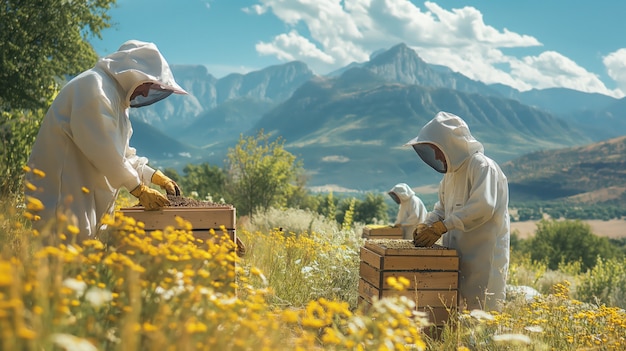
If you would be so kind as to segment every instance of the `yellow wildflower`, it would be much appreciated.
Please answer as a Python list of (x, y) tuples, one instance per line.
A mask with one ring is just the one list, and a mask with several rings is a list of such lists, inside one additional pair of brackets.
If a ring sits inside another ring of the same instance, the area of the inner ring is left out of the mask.
[(10, 262), (6, 261), (0, 261), (0, 287), (5, 286), (10, 286), (13, 281), (13, 268)]
[(35, 211), (39, 211), (44, 209), (44, 206), (42, 202), (38, 199), (34, 197), (30, 196), (26, 196), (26, 202), (27, 202), (26, 206), (28, 210)]
[(38, 169), (33, 169), (33, 173), (41, 178), (45, 177), (45, 172), (42, 171)]
[(80, 229), (74, 225), (71, 225), (71, 224), (67, 226), (67, 229), (71, 234), (76, 235), (80, 233)]

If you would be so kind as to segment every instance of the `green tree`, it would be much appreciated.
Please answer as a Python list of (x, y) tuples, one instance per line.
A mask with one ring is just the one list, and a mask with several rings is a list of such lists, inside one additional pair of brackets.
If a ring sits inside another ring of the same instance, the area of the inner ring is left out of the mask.
[(550, 269), (557, 270), (560, 263), (568, 263), (580, 261), (582, 270), (585, 271), (595, 265), (598, 256), (607, 259), (615, 257), (618, 253), (617, 249), (611, 245), (607, 238), (597, 236), (591, 232), (590, 226), (579, 220), (574, 221), (570, 220), (559, 221), (555, 220), (541, 220), (537, 225), (537, 230), (535, 235), (528, 242), (526, 247), (532, 260), (537, 261), (545, 262)]
[(183, 193), (190, 195), (192, 191), (197, 193), (199, 197), (203, 199), (210, 195), (213, 199), (217, 200), (217, 197), (225, 197), (226, 172), (218, 166), (205, 163), (197, 165), (189, 164), (183, 168), (184, 175), (180, 181), (179, 185), (181, 186)]
[(354, 221), (365, 224), (369, 224), (388, 221), (387, 207), (384, 196), (381, 194), (376, 194), (369, 192), (365, 195), (365, 199), (356, 203), (355, 208)]
[(72, 76), (92, 66), (98, 58), (87, 38), (100, 36), (100, 31), (110, 26), (107, 12), (116, 0), (98, 0), (92, 1), (76, 0), (72, 1), (62, 0), (4, 0), (0, 6), (0, 72), (0, 110), (47, 108), (48, 100), (57, 91), (65, 76)]
[(224, 168), (228, 171), (226, 186), (227, 192), (235, 206), (242, 215), (249, 215), (258, 210), (263, 210), (273, 206), (285, 206), (287, 197), (293, 192), (293, 187), (298, 175), (303, 173), (302, 163), (296, 160), (296, 157), (284, 149), (284, 140), (280, 137), (270, 142), (270, 135), (260, 130), (255, 137), (251, 136), (247, 137), (241, 136), (237, 145), (233, 148), (229, 148)]
[(319, 205), (317, 197), (311, 196), (310, 192), (306, 189), (306, 185), (308, 178), (303, 174), (303, 169), (299, 169), (295, 179), (294, 183), (290, 185), (285, 201), (285, 207), (289, 208), (302, 209), (310, 209), (315, 208)]
[(0, 194), (2, 198), (10, 194), (16, 194), (21, 193), (21, 186), (24, 173), (23, 168), (26, 164), (44, 113), (43, 110), (27, 111), (21, 111), (15, 110), (10, 112), (4, 111), (0, 112)]

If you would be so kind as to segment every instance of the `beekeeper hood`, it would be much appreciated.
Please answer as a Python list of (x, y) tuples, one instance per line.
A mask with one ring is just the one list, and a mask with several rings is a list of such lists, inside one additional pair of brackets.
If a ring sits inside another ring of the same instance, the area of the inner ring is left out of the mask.
[[(102, 68), (115, 79), (126, 93), (126, 101), (129, 101), (129, 107), (140, 107), (150, 105), (167, 97), (173, 93), (180, 94), (187, 94), (187, 92), (176, 83), (170, 68), (167, 62), (161, 54), (155, 44), (136, 40), (129, 40), (123, 44), (116, 52), (104, 57), (100, 59), (96, 66)], [(136, 88), (145, 83), (152, 83), (146, 96), (138, 95), (130, 100)]]
[[(469, 156), (475, 153), (484, 151), (483, 145), (471, 135), (468, 125), (459, 117), (451, 113), (441, 111), (419, 131), (419, 135), (411, 140), (404, 145), (412, 146), (423, 161), (440, 173), (452, 172), (456, 171)], [(441, 154), (436, 151), (441, 150)]]
[(387, 194), (398, 204), (405, 202), (412, 198), (416, 193), (410, 188), (408, 184), (403, 183), (399, 183), (394, 186)]

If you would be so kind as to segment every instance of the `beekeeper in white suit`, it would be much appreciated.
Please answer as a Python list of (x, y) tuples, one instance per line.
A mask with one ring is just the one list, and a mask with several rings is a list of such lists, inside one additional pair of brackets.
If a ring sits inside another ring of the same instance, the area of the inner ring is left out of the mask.
[(401, 227), (403, 231), (403, 239), (413, 239), (413, 233), (417, 225), (424, 222), (428, 211), (420, 198), (415, 193), (407, 183), (397, 183), (392, 189), (388, 191), (388, 194), (399, 206), (398, 212), (394, 223), (394, 227)]
[(509, 263), (510, 222), (508, 210), (508, 185), (507, 178), (496, 163), (484, 154), (483, 145), (471, 135), (468, 125), (458, 116), (445, 112), (440, 112), (422, 128), (417, 137), (409, 141), (406, 145), (411, 145), (423, 161), (439, 172), (444, 174), (439, 186), (439, 199), (423, 224), (418, 226), (414, 234), (414, 243), (418, 246), (428, 247), (441, 237), (443, 246), (457, 250), (460, 258), (459, 287), (461, 307), (469, 309), (482, 309), (488, 311), (501, 311), (505, 298), (505, 289)]
[(32, 172), (27, 173), (26, 194), (27, 201), (31, 196), (42, 201), (44, 209), (36, 214), (41, 218), (33, 222), (33, 228), (40, 231), (47, 230), (53, 233), (64, 228), (55, 228), (56, 219), (70, 220), (80, 229), (79, 240), (94, 237), (99, 229), (102, 216), (106, 213), (112, 213), (119, 188), (126, 187), (146, 209), (154, 210), (169, 204), (169, 200), (160, 191), (150, 188), (151, 183), (158, 185), (168, 194), (179, 195), (181, 190), (174, 181), (147, 165), (148, 159), (138, 156), (135, 149), (128, 145), (133, 131), (129, 118), (129, 108), (146, 106), (161, 100), (173, 93), (188, 94), (175, 81), (169, 66), (155, 44), (131, 40), (122, 45), (117, 51), (99, 60), (94, 67), (73, 78), (62, 89), (45, 115), (31, 153), (28, 164), (31, 168), (43, 171), (43, 178)]

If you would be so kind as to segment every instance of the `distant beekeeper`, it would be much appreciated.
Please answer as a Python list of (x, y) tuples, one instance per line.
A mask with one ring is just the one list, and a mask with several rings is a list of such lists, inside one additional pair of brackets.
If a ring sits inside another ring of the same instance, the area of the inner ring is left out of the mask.
[(44, 171), (37, 176), (32, 172), (26, 173), (26, 200), (31, 196), (42, 202), (45, 208), (37, 213), (41, 218), (33, 222), (33, 229), (57, 231), (54, 226), (58, 219), (68, 220), (80, 230), (79, 240), (94, 237), (100, 228), (100, 221), (104, 214), (113, 212), (114, 204), (120, 188), (124, 187), (137, 198), (142, 206), (150, 210), (158, 209), (169, 204), (167, 197), (157, 190), (149, 187), (151, 183), (160, 186), (167, 194), (180, 195), (180, 189), (174, 181), (147, 165), (148, 159), (137, 155), (135, 149), (129, 146), (133, 128), (129, 119), (129, 107), (143, 107), (164, 99), (173, 93), (188, 94), (175, 81), (169, 65), (153, 43), (130, 40), (125, 43), (115, 52), (99, 60), (94, 67), (73, 78), (62, 89), (45, 115), (33, 147), (28, 163), (31, 168)]
[(398, 183), (387, 193), (399, 206), (399, 207), (396, 219), (394, 223), (394, 227), (401, 227), (403, 231), (403, 239), (413, 239), (413, 233), (418, 224), (423, 223), (425, 220), (428, 212), (423, 202), (407, 184), (403, 183)]
[(411, 145), (423, 161), (437, 171), (444, 174), (439, 186), (439, 198), (432, 211), (428, 213), (425, 223), (418, 226), (414, 234), (414, 242), (416, 246), (429, 247), (443, 235), (442, 245), (457, 250), (460, 258), (459, 287), (461, 307), (469, 309), (501, 310), (505, 299), (505, 289), (509, 263), (510, 222), (508, 210), (508, 185), (507, 178), (496, 163), (484, 154), (483, 145), (472, 136), (466, 122), (456, 115), (445, 112), (440, 112), (421, 129), (417, 137), (409, 141), (406, 145)]

